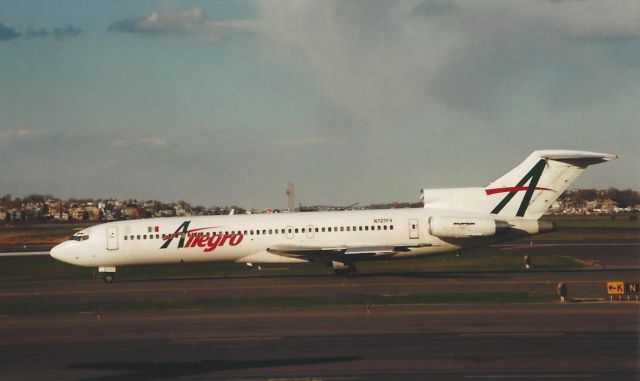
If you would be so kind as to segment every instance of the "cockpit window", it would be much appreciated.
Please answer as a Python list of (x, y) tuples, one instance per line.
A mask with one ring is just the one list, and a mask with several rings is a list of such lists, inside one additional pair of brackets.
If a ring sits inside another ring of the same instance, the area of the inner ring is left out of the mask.
[(82, 241), (87, 240), (89, 239), (89, 235), (84, 233), (79, 232), (72, 235), (71, 240), (78, 241)]

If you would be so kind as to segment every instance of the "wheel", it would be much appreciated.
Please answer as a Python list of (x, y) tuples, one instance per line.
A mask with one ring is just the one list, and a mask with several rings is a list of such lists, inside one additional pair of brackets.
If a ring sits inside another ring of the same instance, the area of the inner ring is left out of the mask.
[(105, 273), (103, 276), (103, 278), (104, 282), (108, 283), (112, 283), (114, 280), (114, 274), (112, 273)]
[(334, 269), (334, 273), (339, 276), (343, 276), (352, 277), (356, 275), (357, 271), (355, 266), (353, 265), (349, 265), (343, 268), (336, 268)]

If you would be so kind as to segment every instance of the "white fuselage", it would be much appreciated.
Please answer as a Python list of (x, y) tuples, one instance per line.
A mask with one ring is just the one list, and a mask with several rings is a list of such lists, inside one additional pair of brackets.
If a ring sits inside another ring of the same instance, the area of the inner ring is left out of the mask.
[[(276, 254), (269, 248), (278, 247), (348, 248), (405, 245), (410, 249), (386, 255), (375, 255), (364, 259), (376, 259), (407, 258), (449, 252), (460, 251), (541, 232), (540, 223), (534, 220), (515, 217), (508, 219), (500, 218), (501, 223), (507, 223), (511, 227), (507, 231), (488, 237), (440, 238), (430, 234), (430, 219), (439, 216), (451, 216), (450, 210), (412, 208), (403, 209), (239, 215), (155, 218), (104, 223), (86, 229), (76, 234), (75, 239), (64, 242), (52, 249), (51, 254), (56, 259), (81, 266), (100, 267), (157, 264), (205, 262), (280, 263), (297, 263), (323, 259), (318, 257), (312, 259)], [(462, 212), (455, 215), (462, 217), (496, 219), (496, 215), (482, 215)], [(346, 254), (341, 257), (346, 262), (363, 259)]]

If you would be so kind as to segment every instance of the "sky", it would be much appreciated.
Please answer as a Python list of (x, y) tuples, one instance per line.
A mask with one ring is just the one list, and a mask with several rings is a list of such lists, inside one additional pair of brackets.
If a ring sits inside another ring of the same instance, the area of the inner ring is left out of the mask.
[(285, 190), (289, 180), (295, 183), (296, 203), (341, 205), (418, 200), (420, 188), (483, 186), (500, 177), (536, 149), (576, 149), (619, 154), (623, 158), (588, 169), (572, 187), (640, 189), (640, 2), (633, 0), (430, 0), (154, 1), (50, 0), (0, 1), (0, 193), (13, 195), (52, 194), (58, 197), (181, 200), (206, 206), (233, 204), (261, 208), (286, 206)]

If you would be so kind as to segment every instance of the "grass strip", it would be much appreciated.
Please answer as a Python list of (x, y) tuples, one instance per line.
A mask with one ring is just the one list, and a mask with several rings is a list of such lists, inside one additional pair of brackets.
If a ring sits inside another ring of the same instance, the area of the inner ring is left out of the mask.
[(427, 294), (354, 296), (342, 298), (319, 298), (297, 297), (265, 298), (219, 299), (180, 300), (164, 301), (113, 301), (99, 302), (95, 301), (79, 303), (20, 303), (0, 305), (0, 315), (95, 312), (116, 311), (152, 311), (175, 310), (201, 310), (221, 308), (260, 307), (306, 307), (329, 306), (378, 305), (450, 304), (503, 304), (526, 303), (547, 303), (556, 299), (556, 295), (544, 294), (514, 293), (431, 293)]

